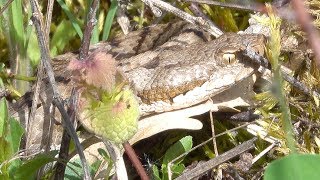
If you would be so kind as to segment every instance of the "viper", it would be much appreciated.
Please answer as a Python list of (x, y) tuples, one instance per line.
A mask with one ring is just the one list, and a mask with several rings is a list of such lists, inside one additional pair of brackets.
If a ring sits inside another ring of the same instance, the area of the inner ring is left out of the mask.
[[(216, 39), (212, 40), (209, 34), (185, 22), (174, 23), (154, 26), (145, 28), (139, 31), (134, 31), (126, 36), (119, 36), (108, 42), (101, 42), (91, 47), (91, 52), (98, 50), (107, 53), (112, 54), (118, 62), (118, 67), (125, 75), (128, 79), (133, 90), (135, 90), (140, 103), (141, 116), (150, 114), (164, 112), (189, 107), (202, 102), (220, 93), (236, 84), (240, 81), (253, 74), (254, 70), (253, 66), (250, 60), (241, 55), (241, 50), (250, 49), (258, 53), (263, 53), (265, 39), (263, 35), (255, 34), (243, 34), (227, 33)], [(71, 73), (66, 67), (71, 59), (77, 57), (77, 53), (70, 52), (56, 57), (52, 59), (53, 68), (56, 75), (56, 79), (64, 83), (60, 83), (61, 90), (67, 98), (72, 86), (70, 82)], [(52, 96), (48, 90), (46, 90), (44, 96)]]
[[(110, 54), (116, 59), (118, 68), (128, 80), (130, 86), (136, 93), (142, 118), (175, 110), (186, 109), (202, 103), (211, 97), (215, 97), (253, 74), (255, 70), (255, 68), (251, 61), (242, 56), (242, 51), (246, 49), (250, 49), (258, 53), (263, 53), (264, 47), (264, 36), (252, 34), (243, 34), (227, 33), (216, 39), (212, 39), (209, 34), (185, 22), (178, 22), (167, 24), (144, 28), (138, 31), (134, 31), (125, 36), (119, 36), (108, 42), (101, 42), (90, 47), (90, 53), (98, 51)], [(39, 146), (39, 141), (43, 130), (48, 128), (52, 122), (47, 120), (52, 118), (58, 120), (58, 114), (54, 115), (51, 106), (53, 95), (51, 88), (45, 77), (41, 87), (40, 100), (33, 125), (29, 126), (32, 130), (26, 147), (30, 148)], [(67, 99), (70, 95), (71, 89), (76, 85), (71, 81), (72, 73), (66, 68), (71, 59), (77, 58), (78, 52), (70, 52), (59, 56), (52, 59), (52, 64), (56, 80), (58, 83), (59, 92)], [(21, 123), (27, 126), (29, 111), (32, 101), (33, 94), (30, 92), (25, 95), (15, 103), (11, 104), (10, 114), (20, 119)], [(59, 130), (54, 130), (54, 136), (59, 137)], [(54, 138), (55, 144), (59, 144), (60, 138)], [(54, 125), (53, 129), (62, 128)], [(40, 142), (48, 142), (48, 139)]]

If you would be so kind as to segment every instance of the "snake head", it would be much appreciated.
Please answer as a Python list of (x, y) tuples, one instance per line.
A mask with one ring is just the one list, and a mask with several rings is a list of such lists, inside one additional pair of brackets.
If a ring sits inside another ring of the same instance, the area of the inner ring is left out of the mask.
[(215, 58), (217, 61), (218, 65), (222, 66), (222, 67), (230, 65), (237, 63), (241, 60), (243, 60), (243, 56), (241, 56), (241, 52), (249, 49), (255, 52), (260, 55), (264, 55), (264, 47), (266, 39), (263, 35), (259, 34), (248, 34), (245, 36), (233, 33), (227, 33), (218, 38), (222, 41), (221, 42), (216, 50), (215, 54)]

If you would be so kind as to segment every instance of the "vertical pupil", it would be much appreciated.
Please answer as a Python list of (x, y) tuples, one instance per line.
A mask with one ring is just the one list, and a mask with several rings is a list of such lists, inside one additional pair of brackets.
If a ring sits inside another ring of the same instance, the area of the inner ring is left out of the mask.
[(227, 53), (223, 55), (223, 59), (225, 64), (231, 64), (235, 62), (235, 55), (231, 53)]

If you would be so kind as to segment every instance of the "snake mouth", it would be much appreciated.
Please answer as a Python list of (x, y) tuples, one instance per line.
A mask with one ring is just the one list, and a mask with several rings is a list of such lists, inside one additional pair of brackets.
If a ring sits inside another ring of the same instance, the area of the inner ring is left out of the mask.
[(161, 98), (157, 99), (155, 98), (151, 102), (149, 98), (148, 101), (143, 100), (146, 97), (139, 96), (142, 102), (141, 107), (143, 112), (147, 110), (144, 109), (149, 109), (146, 111), (151, 111), (159, 113), (167, 111), (170, 111), (188, 107), (198, 104), (232, 87), (236, 84), (245, 79), (246, 79), (254, 73), (254, 69), (253, 67), (242, 64), (241, 65), (237, 64), (238, 65), (232, 65), (216, 70), (210, 77), (210, 78), (198, 85), (183, 93), (176, 94), (174, 97), (169, 97), (169, 94), (164, 95), (170, 98)]

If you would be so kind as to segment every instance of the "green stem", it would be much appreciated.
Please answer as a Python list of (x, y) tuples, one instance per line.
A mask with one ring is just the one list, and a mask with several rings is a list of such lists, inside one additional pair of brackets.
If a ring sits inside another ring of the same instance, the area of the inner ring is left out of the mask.
[(7, 75), (9, 74), (0, 73), (0, 78), (3, 79), (11, 79), (20, 80), (24, 81), (31, 82), (36, 80), (36, 77), (25, 76), (23, 75), (13, 74)]
[(296, 153), (295, 141), (293, 137), (293, 132), (291, 119), (291, 115), (289, 107), (287, 101), (286, 95), (284, 91), (283, 79), (281, 74), (280, 67), (279, 65), (275, 70), (274, 73), (274, 82), (277, 88), (276, 95), (279, 101), (280, 108), (282, 113), (282, 118), (283, 129), (284, 129), (287, 142), (287, 144), (292, 153)]

